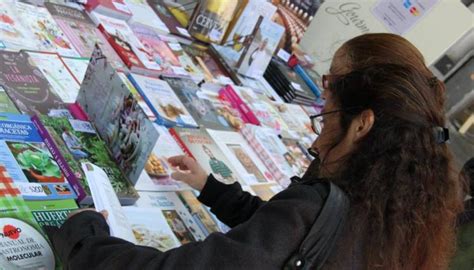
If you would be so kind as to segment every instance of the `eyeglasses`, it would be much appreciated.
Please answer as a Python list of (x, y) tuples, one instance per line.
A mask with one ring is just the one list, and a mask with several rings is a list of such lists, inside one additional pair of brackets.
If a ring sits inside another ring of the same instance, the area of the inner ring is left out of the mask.
[(324, 126), (323, 117), (325, 115), (336, 113), (340, 112), (353, 110), (356, 109), (360, 109), (360, 107), (351, 107), (351, 108), (335, 110), (315, 115), (310, 116), (311, 123), (311, 127), (314, 133), (319, 136), (321, 133)]

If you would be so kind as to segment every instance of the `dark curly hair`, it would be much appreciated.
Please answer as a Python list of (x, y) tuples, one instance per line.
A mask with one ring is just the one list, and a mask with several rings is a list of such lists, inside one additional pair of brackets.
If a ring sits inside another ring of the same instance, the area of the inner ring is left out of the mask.
[(351, 72), (336, 79), (328, 89), (339, 108), (345, 111), (340, 113), (340, 125), (343, 132), (334, 139), (334, 146), (344, 138), (353, 119), (363, 111), (369, 109), (374, 112), (375, 120), (372, 128), (366, 136), (358, 142), (355, 150), (342, 159), (343, 165), (333, 180), (348, 193), (352, 201), (353, 211), (366, 224), (357, 224), (364, 233), (364, 258), (367, 269), (447, 269), (450, 258), (454, 250), (456, 216), (463, 210), (462, 201), (462, 187), (456, 172), (452, 167), (451, 155), (446, 144), (439, 144), (434, 133), (434, 127), (443, 127), (445, 122), (443, 110), (439, 105), (439, 98), (434, 95), (428, 78), (414, 67), (391, 64), (378, 64)]

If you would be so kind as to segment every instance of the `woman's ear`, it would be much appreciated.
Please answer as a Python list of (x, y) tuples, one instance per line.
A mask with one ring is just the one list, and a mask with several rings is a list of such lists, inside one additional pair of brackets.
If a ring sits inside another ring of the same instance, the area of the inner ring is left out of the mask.
[(353, 142), (356, 142), (363, 138), (369, 133), (373, 126), (375, 120), (375, 116), (373, 111), (370, 109), (365, 109), (359, 116), (354, 119), (351, 125)]

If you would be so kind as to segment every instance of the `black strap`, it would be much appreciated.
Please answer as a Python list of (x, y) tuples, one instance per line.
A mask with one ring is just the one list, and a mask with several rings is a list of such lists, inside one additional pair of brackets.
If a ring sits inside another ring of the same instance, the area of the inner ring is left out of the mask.
[(348, 215), (350, 203), (346, 194), (339, 187), (329, 182), (329, 191), (328, 196), (320, 213), (313, 224), (309, 232), (306, 236), (301, 245), (299, 251), (290, 258), (284, 268), (285, 269), (321, 269), (331, 253), (338, 238), (341, 234)]

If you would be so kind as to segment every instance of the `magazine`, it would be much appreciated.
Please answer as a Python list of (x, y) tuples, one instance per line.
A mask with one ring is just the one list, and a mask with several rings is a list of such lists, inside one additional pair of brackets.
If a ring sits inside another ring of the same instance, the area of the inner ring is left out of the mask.
[(39, 52), (27, 51), (28, 55), (35, 65), (42, 73), (46, 78), (52, 87), (52, 89), (61, 99), (65, 103), (75, 103), (77, 96), (80, 86), (70, 71), (64, 63), (59, 55), (55, 53), (51, 53)]
[(52, 87), (36, 66), (32, 65), (29, 54), (25, 52), (14, 52), (0, 51), (0, 84), (17, 107), (22, 113), (35, 114), (47, 114), (52, 109), (64, 108), (64, 105), (60, 98), (53, 92)]
[(183, 204), (175, 192), (139, 192), (140, 198), (136, 203), (136, 206), (140, 208), (158, 208), (161, 210), (173, 232), (182, 245), (191, 242), (204, 240), (206, 236), (196, 221), (191, 215)]
[(52, 156), (32, 122), (30, 120), (29, 116), (4, 113), (0, 115), (0, 164), (4, 165), (20, 191), (22, 196), (27, 200), (51, 200), (76, 198), (76, 195), (71, 186), (67, 181), (59, 166)]
[(151, 121), (147, 117), (130, 90), (117, 72), (108, 62), (99, 47), (96, 47), (78, 96), (77, 101), (87, 114), (90, 120), (95, 126), (100, 136), (106, 143), (113, 157), (121, 169), (132, 183), (136, 182), (145, 165), (148, 158), (159, 136)]

